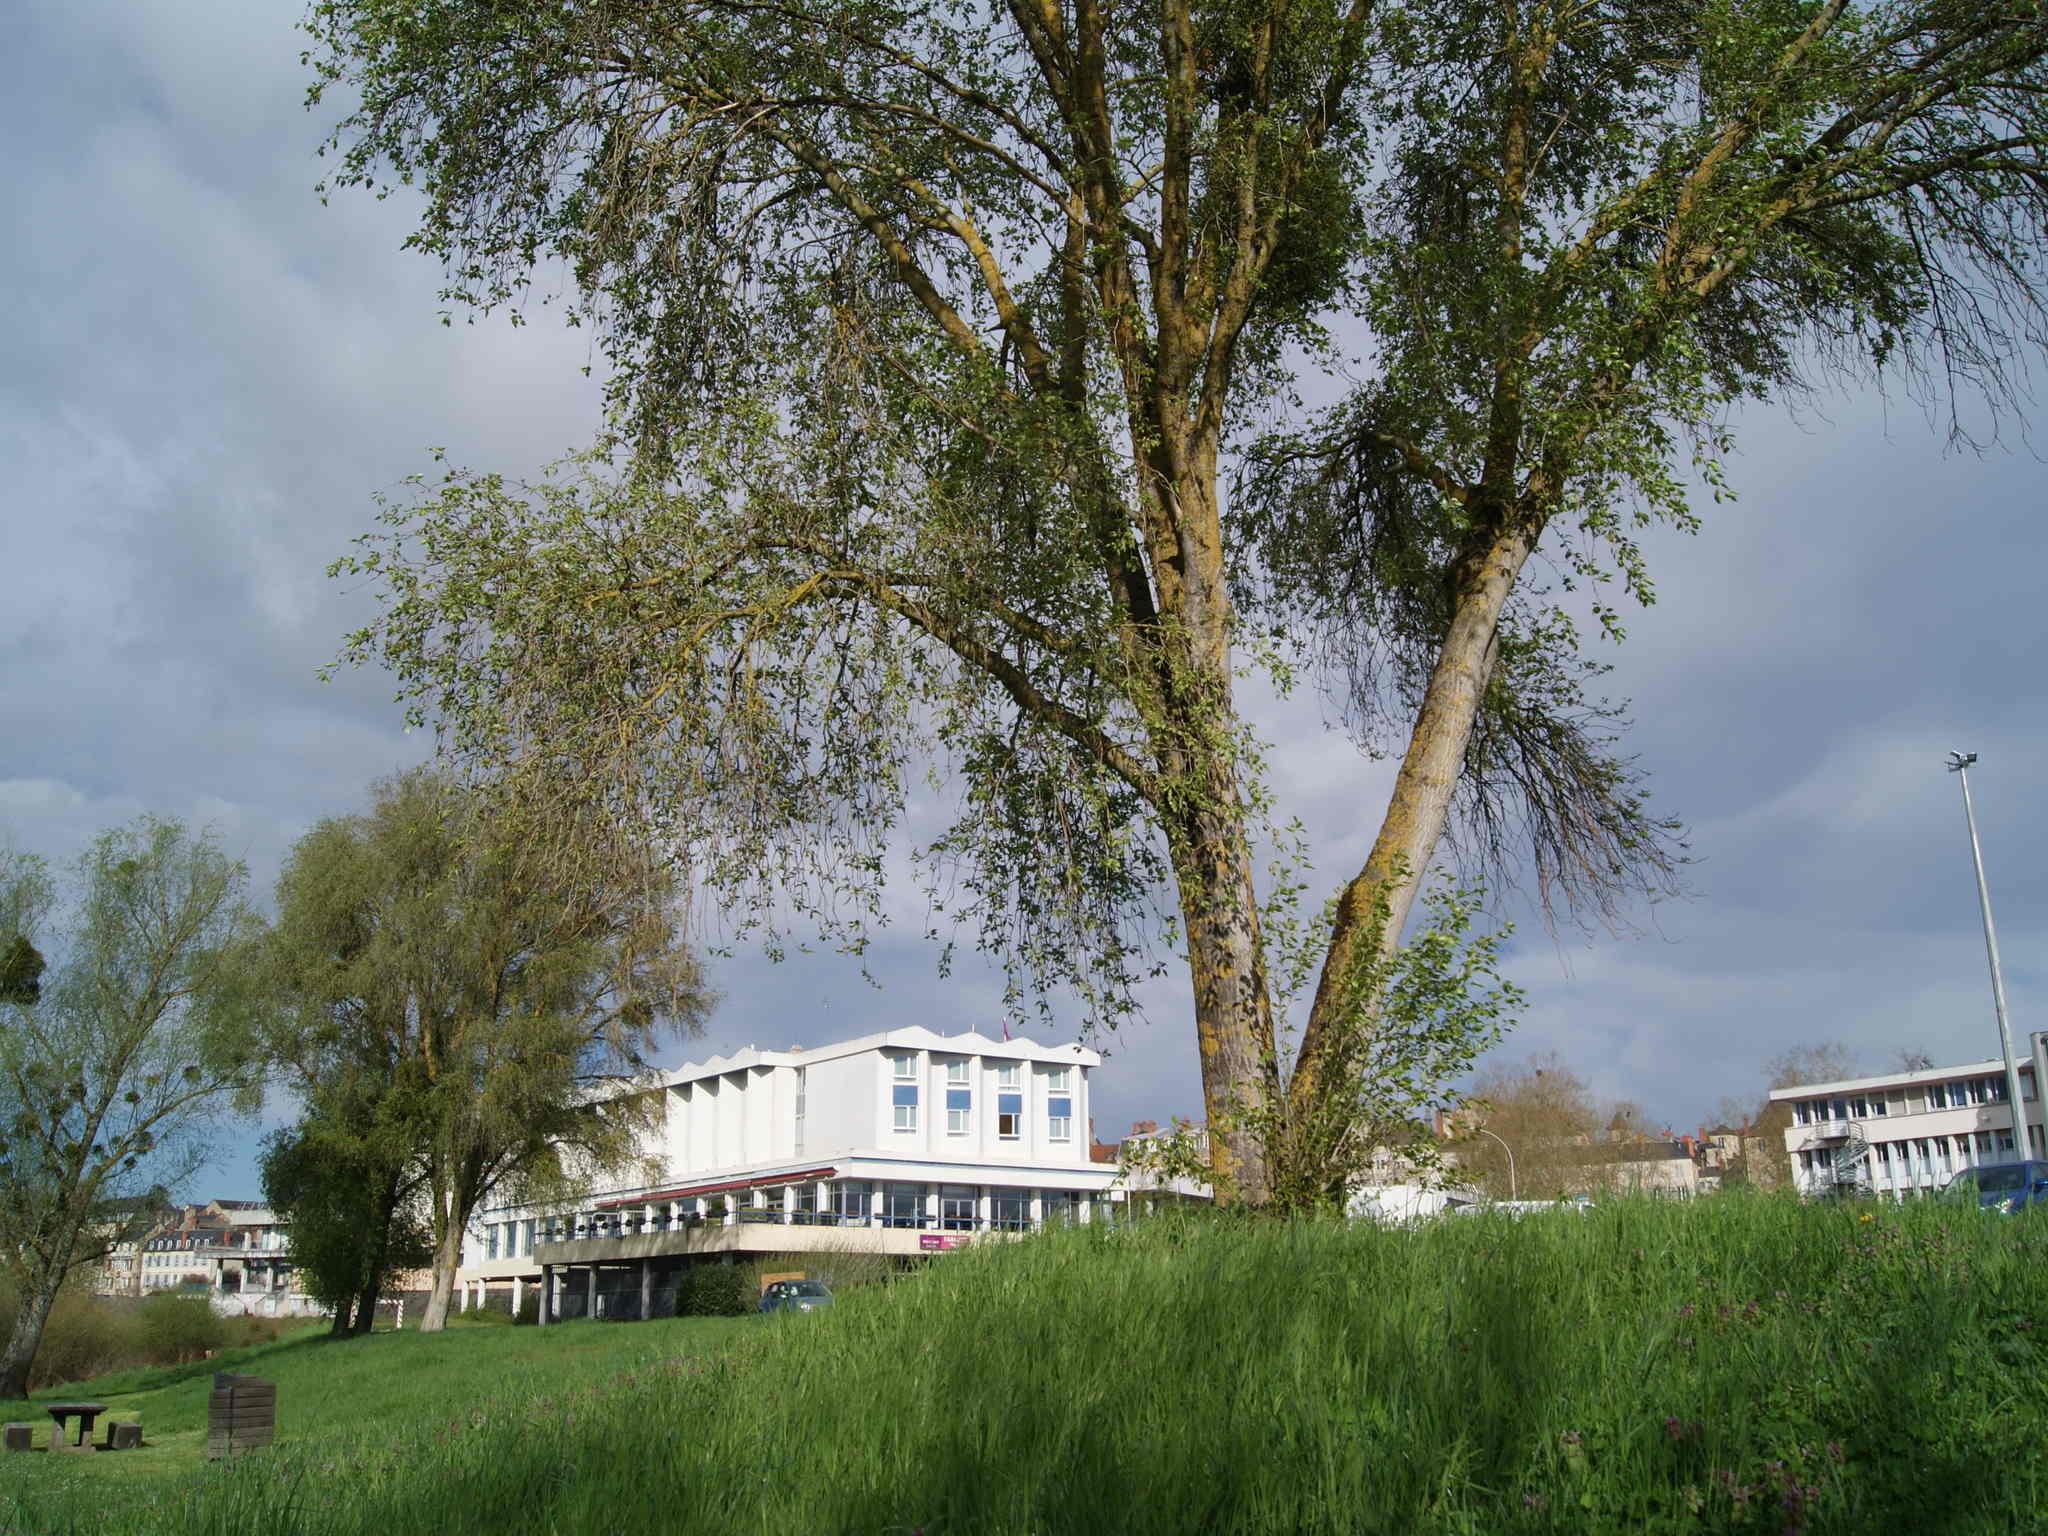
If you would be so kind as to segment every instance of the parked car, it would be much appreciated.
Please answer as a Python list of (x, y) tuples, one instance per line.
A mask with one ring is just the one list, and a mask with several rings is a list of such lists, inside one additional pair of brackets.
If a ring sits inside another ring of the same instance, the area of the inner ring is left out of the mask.
[(832, 1305), (834, 1299), (828, 1287), (821, 1282), (812, 1280), (787, 1280), (773, 1282), (764, 1289), (758, 1309), (764, 1313), (783, 1311), (811, 1312)]
[(1941, 1189), (1941, 1198), (1959, 1203), (1972, 1203), (2002, 1215), (2010, 1215), (2032, 1206), (2048, 1207), (2048, 1161), (2031, 1160), (1974, 1167), (1955, 1174)]

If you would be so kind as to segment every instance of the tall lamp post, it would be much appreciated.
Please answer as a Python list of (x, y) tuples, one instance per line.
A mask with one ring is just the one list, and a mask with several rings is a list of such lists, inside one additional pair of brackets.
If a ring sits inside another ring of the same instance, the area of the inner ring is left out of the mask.
[(1478, 1133), (1489, 1137), (1502, 1146), (1507, 1158), (1510, 1183), (1510, 1201), (1518, 1200), (1515, 1166), (1511, 1148), (1503, 1138), (1483, 1127), (1473, 1127)]
[(2024, 1101), (2008, 1018), (2006, 997), (1984, 867), (1967, 776), (1967, 767), (1977, 761), (1977, 754), (1951, 750), (1946, 766), (1960, 778), (1971, 844), (1992, 985), (1995, 1012), (1999, 1030), (2009, 1102), (2014, 1124), (2015, 1157), (2023, 1161), (2031, 1156), (2025, 1120)]

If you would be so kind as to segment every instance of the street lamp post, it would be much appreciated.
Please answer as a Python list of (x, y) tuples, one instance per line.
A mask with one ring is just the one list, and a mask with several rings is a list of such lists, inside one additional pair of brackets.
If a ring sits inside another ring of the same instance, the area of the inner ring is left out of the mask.
[(1507, 1158), (1510, 1183), (1510, 1198), (1513, 1202), (1518, 1199), (1515, 1166), (1512, 1151), (1507, 1142), (1496, 1133), (1481, 1127), (1475, 1127), (1479, 1134), (1486, 1135), (1502, 1146)]
[(1995, 930), (1966, 768), (1977, 760), (1977, 754), (1951, 751), (1946, 766), (1960, 778), (1971, 844), (1992, 985), (1995, 1012), (1999, 1030), (2009, 1100), (2014, 1126), (2015, 1156), (2022, 1161), (2032, 1156), (2026, 1129), (2024, 1102), (2010, 1027)]

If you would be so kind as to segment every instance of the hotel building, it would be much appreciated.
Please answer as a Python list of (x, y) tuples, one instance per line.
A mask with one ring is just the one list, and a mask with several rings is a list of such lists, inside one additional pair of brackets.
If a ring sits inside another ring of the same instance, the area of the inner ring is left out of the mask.
[(461, 1303), (519, 1306), (530, 1286), (542, 1288), (542, 1318), (659, 1316), (671, 1308), (678, 1275), (688, 1264), (786, 1256), (794, 1268), (829, 1270), (835, 1255), (912, 1256), (956, 1247), (980, 1234), (1018, 1233), (1048, 1222), (1096, 1220), (1104, 1202), (1121, 1198), (1115, 1167), (1090, 1160), (1089, 1079), (1102, 1058), (1085, 1047), (940, 1034), (914, 1026), (816, 1048), (745, 1050), (666, 1073), (646, 1162), (659, 1170), (653, 1182), (597, 1189), (567, 1206), (498, 1205), (475, 1213), (456, 1282)]

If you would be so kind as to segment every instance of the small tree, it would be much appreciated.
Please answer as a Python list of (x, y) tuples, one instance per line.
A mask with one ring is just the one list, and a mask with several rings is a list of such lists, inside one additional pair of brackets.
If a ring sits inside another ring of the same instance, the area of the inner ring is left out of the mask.
[[(0, 1007), (0, 1267), (19, 1297), (13, 1326), (0, 1357), (0, 1398), (22, 1396), (50, 1307), (68, 1274), (99, 1261), (128, 1231), (133, 1211), (152, 1203), (124, 1201), (155, 1181), (174, 1183), (197, 1164), (194, 1135), (225, 1109), (253, 1109), (261, 1080), (257, 1022), (264, 999), (254, 953), (262, 925), (242, 899), (246, 873), (205, 835), (194, 837), (175, 822), (146, 817), (100, 836), (77, 863), (73, 908), (52, 946), (57, 961), (26, 1002), (19, 991)], [(40, 860), (11, 853), (0, 860), (0, 908), (18, 927), (0, 946), (36, 937), (56, 894)]]
[(370, 1333), (377, 1304), (391, 1275), (427, 1265), (433, 1256), (432, 1238), (419, 1214), (416, 1165), (394, 1166), (374, 1153), (375, 1137), (364, 1138), (360, 1121), (326, 1105), (268, 1139), (260, 1166), (266, 1200), (290, 1226), (293, 1260), (304, 1292), (333, 1311), (333, 1336)]

